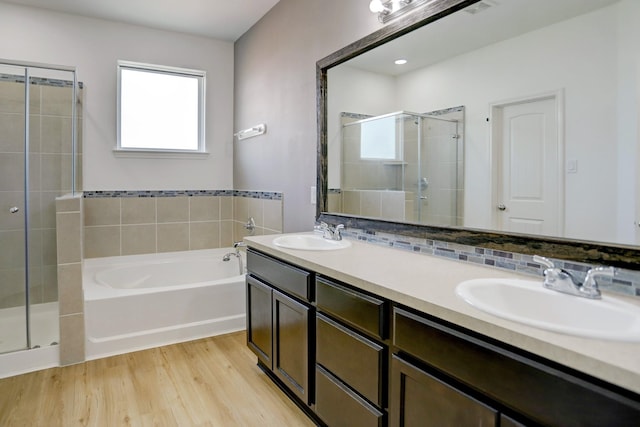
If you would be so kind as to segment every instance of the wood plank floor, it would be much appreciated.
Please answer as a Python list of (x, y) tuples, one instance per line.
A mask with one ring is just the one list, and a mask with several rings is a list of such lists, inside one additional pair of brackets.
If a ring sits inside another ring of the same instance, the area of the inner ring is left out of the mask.
[(0, 380), (0, 426), (226, 426), (310, 426), (314, 425), (266, 376), (256, 365), (256, 358), (246, 346), (244, 332), (230, 334), (106, 358), (66, 367), (49, 369)]

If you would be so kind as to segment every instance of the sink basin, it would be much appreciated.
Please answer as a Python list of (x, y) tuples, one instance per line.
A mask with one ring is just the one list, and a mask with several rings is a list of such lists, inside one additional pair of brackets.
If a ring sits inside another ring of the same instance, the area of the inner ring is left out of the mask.
[(352, 245), (349, 241), (344, 239), (339, 241), (326, 239), (319, 235), (313, 234), (299, 234), (297, 235), (287, 235), (278, 237), (273, 240), (273, 244), (279, 247), (291, 249), (320, 251), (335, 250), (346, 248)]
[(606, 295), (600, 301), (564, 294), (542, 287), (542, 280), (483, 279), (476, 279), (460, 283), (456, 288), (456, 294), (469, 304), (483, 311), (499, 317), (544, 329), (567, 334), (585, 337), (621, 341), (640, 342), (640, 307)]

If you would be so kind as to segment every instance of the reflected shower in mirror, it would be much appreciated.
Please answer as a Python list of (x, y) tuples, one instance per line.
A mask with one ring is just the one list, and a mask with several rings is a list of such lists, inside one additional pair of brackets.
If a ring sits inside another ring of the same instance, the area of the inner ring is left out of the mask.
[(458, 107), (422, 114), (403, 111), (376, 116), (342, 112), (340, 116), (340, 139), (335, 142), (341, 146), (341, 160), (332, 164), (339, 169), (341, 186), (329, 190), (329, 211), (353, 215), (380, 218), (396, 221), (455, 226), (462, 224), (463, 180), (463, 147), (464, 107)]
[[(508, 0), (496, 2), (477, 14), (465, 8), (327, 69), (326, 110), (328, 212), (422, 225), (456, 225), (465, 228), (631, 245), (640, 245), (640, 190), (639, 170), (640, 64), (640, 2), (633, 0)], [(373, 160), (355, 156), (341, 142), (356, 121), (397, 112), (413, 111), (428, 129), (430, 112), (464, 104), (464, 128), (451, 134), (460, 135), (455, 187), (436, 189), (436, 182), (448, 175), (452, 181), (453, 170), (434, 172), (428, 162), (434, 155), (405, 152), (402, 159)], [(405, 192), (404, 211), (383, 212), (385, 193), (380, 193), (379, 211), (362, 202), (375, 197), (363, 191)], [(362, 192), (357, 210), (349, 191)], [(454, 204), (457, 212), (446, 221), (446, 209)], [(393, 63), (399, 57), (408, 60), (404, 66)], [(455, 203), (451, 194), (444, 196), (446, 190), (456, 192)]]

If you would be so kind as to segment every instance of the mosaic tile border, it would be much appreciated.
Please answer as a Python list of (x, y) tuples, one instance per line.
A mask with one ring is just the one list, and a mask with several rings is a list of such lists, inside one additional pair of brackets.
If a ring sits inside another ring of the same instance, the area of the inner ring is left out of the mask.
[(250, 198), (272, 200), (283, 200), (283, 194), (279, 192), (240, 191), (238, 190), (108, 190), (102, 191), (99, 190), (95, 191), (84, 191), (82, 198), (116, 198), (173, 197), (186, 196), (190, 197), (207, 196), (245, 197)]
[(437, 110), (432, 111), (422, 114), (433, 116), (437, 116), (449, 114), (455, 112), (463, 112), (465, 108), (464, 106), (456, 106), (458, 107), (454, 107)]
[[(30, 77), (30, 81), (32, 85), (38, 85), (60, 87), (72, 87), (74, 82), (66, 80), (36, 77)], [(19, 83), (24, 83), (25, 79), (24, 76), (19, 75), (5, 74), (0, 74), (0, 82)], [(78, 82), (78, 87), (82, 90), (84, 85), (83, 82)]]
[(372, 115), (363, 114), (359, 113), (341, 112), (340, 115), (341, 118), (349, 118), (357, 120), (361, 120), (373, 117)]
[[(427, 255), (433, 255), (463, 262), (467, 262), (510, 271), (542, 279), (544, 267), (533, 261), (533, 256), (511, 252), (419, 238), (347, 228), (341, 234), (348, 239), (352, 239)], [(613, 278), (602, 277), (598, 281), (601, 289), (629, 296), (640, 297), (640, 271), (618, 268)], [(583, 282), (587, 271), (595, 265), (552, 258), (556, 265), (570, 272), (577, 279)]]

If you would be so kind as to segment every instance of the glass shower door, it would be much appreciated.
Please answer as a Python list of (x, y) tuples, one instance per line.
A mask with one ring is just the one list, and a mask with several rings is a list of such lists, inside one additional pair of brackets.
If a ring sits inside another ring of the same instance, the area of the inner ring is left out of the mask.
[(74, 184), (77, 178), (75, 165), (80, 161), (76, 155), (77, 98), (75, 70), (71, 67), (53, 66), (43, 64), (6, 62), (0, 63), (0, 353), (56, 345), (59, 340), (59, 323), (55, 200), (58, 196), (75, 192)]
[(25, 128), (26, 92), (28, 88), (24, 83), (25, 68), (0, 66), (0, 73), (3, 77), (0, 81), (0, 353), (29, 348), (27, 335), (28, 321), (27, 269), (26, 244), (28, 233), (26, 227), (26, 177), (27, 167), (25, 162), (26, 134)]

